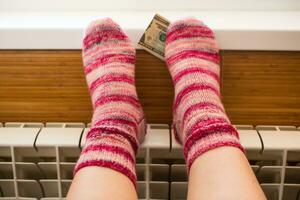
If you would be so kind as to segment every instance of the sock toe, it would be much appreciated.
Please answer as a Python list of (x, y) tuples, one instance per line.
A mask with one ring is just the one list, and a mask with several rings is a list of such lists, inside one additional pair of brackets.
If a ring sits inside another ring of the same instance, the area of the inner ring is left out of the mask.
[(169, 26), (167, 33), (166, 39), (165, 56), (168, 66), (173, 65), (176, 61), (184, 59), (187, 55), (188, 57), (193, 56), (200, 56), (211, 59), (212, 62), (219, 64), (219, 49), (216, 41), (214, 32), (201, 21), (194, 18), (189, 18), (185, 19), (176, 21)]
[(93, 20), (93, 21), (89, 23), (90, 24), (86, 27), (85, 32), (86, 35), (92, 32), (97, 31), (104, 29), (115, 29), (120, 31), (122, 30), (120, 26), (114, 21), (111, 18), (107, 17), (106, 18)]
[(200, 20), (193, 17), (189, 17), (187, 18), (186, 18), (175, 21), (173, 23), (172, 22), (168, 28), (167, 32), (173, 31), (175, 29), (181, 29), (188, 26), (206, 26), (203, 21)]
[(130, 51), (134, 50), (134, 48), (131, 41), (127, 35), (116, 22), (109, 18), (103, 18), (105, 19), (95, 20), (89, 24), (85, 31), (85, 34), (83, 40), (83, 53), (84, 53), (90, 50), (93, 46), (97, 45), (98, 46), (102, 44), (106, 46), (120, 47), (122, 46), (131, 47)]
[[(195, 18), (188, 18), (184, 19), (178, 20), (170, 24), (170, 25), (167, 30), (167, 34), (166, 43), (167, 44), (171, 42), (175, 39), (178, 39), (186, 37), (202, 37), (215, 38), (214, 33), (212, 30), (201, 21)], [(179, 38), (177, 37), (180, 36)]]

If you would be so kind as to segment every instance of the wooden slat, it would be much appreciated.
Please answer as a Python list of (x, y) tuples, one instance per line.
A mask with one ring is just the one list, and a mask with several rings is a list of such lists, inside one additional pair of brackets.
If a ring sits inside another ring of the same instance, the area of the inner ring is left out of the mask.
[[(91, 118), (92, 108), (82, 68), (81, 52), (77, 50), (60, 50), (56, 51), (46, 50), (21, 50), (17, 51), (3, 50), (0, 53), (0, 122), (15, 121), (40, 121), (45, 122), (58, 121), (89, 122)], [(269, 52), (247, 51), (224, 51), (222, 55), (223, 60), (222, 75), (222, 91), (225, 107), (234, 124), (265, 124), (300, 125), (300, 52)], [(143, 106), (148, 122), (153, 123), (170, 123), (172, 116), (171, 110), (173, 98), (173, 88), (171, 80), (164, 62), (141, 50), (137, 50), (136, 78), (138, 94)]]
[(234, 123), (245, 124), (271, 124), (294, 125), (300, 125), (300, 52), (262, 52), (252, 51), (225, 51), (223, 54), (223, 72), (222, 76), (223, 82), (223, 101), (227, 111), (231, 119)]

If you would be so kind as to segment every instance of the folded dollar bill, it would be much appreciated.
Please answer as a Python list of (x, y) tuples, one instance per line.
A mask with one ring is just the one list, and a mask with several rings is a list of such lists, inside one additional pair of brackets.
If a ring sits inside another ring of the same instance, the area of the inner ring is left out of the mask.
[(163, 60), (164, 60), (164, 52), (167, 28), (170, 23), (168, 20), (158, 14), (156, 14), (149, 25), (139, 41), (138, 46), (152, 54), (157, 57)]

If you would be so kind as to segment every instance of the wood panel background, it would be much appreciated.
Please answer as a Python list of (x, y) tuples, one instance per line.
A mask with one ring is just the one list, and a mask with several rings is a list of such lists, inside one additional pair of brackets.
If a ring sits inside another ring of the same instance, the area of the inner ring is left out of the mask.
[[(82, 68), (81, 54), (80, 50), (0, 50), (0, 122), (16, 121), (45, 122), (89, 122), (92, 114), (92, 109)], [(291, 125), (300, 125), (300, 52), (242, 51), (222, 51), (222, 89), (223, 101), (228, 114), (234, 124), (268, 124)], [(173, 97), (173, 89), (170, 77), (163, 62), (142, 50), (137, 50), (136, 78), (138, 94), (144, 108), (148, 123), (171, 123), (171, 109)]]

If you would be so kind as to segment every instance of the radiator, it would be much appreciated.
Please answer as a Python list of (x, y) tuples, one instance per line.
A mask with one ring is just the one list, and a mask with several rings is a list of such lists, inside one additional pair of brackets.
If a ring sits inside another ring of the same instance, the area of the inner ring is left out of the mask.
[[(40, 199), (45, 200), (64, 199), (66, 195), (72, 179), (72, 171), (81, 149), (84, 144), (89, 125), (82, 123), (10, 123), (0, 124), (0, 200), (7, 199), (22, 199), (27, 200)], [(300, 200), (300, 127), (286, 126), (266, 126), (236, 125), (240, 134), (241, 142), (245, 148), (247, 157), (268, 199), (273, 200)], [(140, 199), (186, 199), (187, 191), (187, 179), (185, 163), (183, 157), (182, 148), (175, 140), (168, 125), (162, 124), (147, 124), (148, 133), (138, 153), (137, 158), (138, 195)]]

